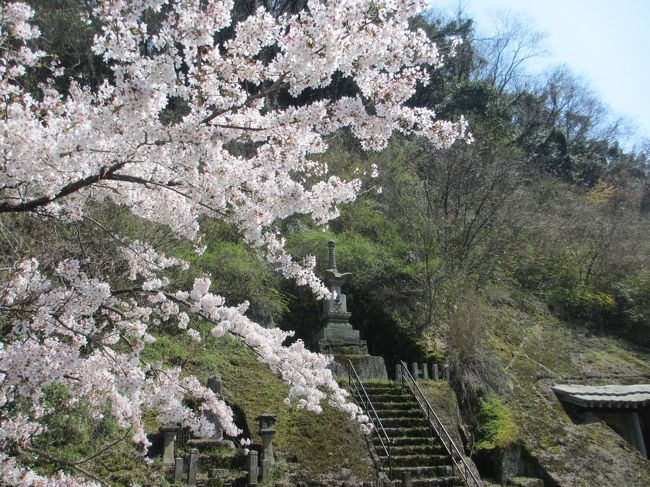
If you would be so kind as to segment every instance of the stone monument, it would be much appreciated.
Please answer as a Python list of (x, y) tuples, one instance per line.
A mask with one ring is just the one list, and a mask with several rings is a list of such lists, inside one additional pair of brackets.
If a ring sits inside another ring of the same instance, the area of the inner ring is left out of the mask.
[(387, 375), (383, 358), (369, 355), (366, 341), (360, 338), (360, 332), (354, 329), (349, 322), (351, 314), (347, 309), (346, 295), (342, 291), (342, 286), (352, 274), (348, 272), (344, 273), (339, 272), (337, 268), (335, 242), (331, 240), (328, 244), (329, 250), (328, 268), (325, 273), (324, 282), (332, 294), (331, 298), (323, 301), (323, 312), (321, 318), (321, 327), (314, 337), (314, 345), (317, 351), (334, 356), (333, 369), (334, 375), (346, 376), (348, 360), (352, 361), (361, 379), (375, 378), (386, 379)]

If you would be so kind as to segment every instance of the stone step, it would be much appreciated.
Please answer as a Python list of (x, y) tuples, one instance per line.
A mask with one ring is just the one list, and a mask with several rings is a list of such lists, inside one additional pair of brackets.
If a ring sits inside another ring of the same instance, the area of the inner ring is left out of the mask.
[[(451, 459), (445, 455), (394, 455), (391, 449), (391, 459), (394, 469), (397, 467), (415, 467), (419, 468), (438, 467), (447, 467), (451, 468)], [(383, 450), (381, 450), (381, 455), (379, 455), (383, 465), (387, 465), (388, 463), (387, 458)]]
[[(412, 482), (413, 487), (465, 487), (462, 478), (453, 476), (438, 478), (428, 479), (413, 479)], [(394, 487), (402, 487), (402, 481), (397, 478), (390, 483)]]
[(372, 403), (375, 410), (421, 410), (419, 405), (415, 399), (410, 399), (398, 402), (394, 401), (386, 400), (376, 400), (373, 398), (371, 398)]
[(431, 435), (428, 427), (411, 427), (407, 428), (397, 427), (384, 427), (385, 431), (389, 438), (393, 439), (402, 438), (429, 438)]
[(385, 392), (371, 393), (367, 391), (369, 397), (373, 404), (380, 403), (398, 403), (400, 404), (413, 403), (417, 404), (417, 402), (413, 396), (401, 393), (400, 392), (396, 393)]
[(446, 455), (446, 452), (444, 448), (441, 444), (434, 444), (427, 442), (426, 444), (422, 443), (411, 445), (391, 445), (391, 454), (399, 456), (404, 455)]
[(424, 414), (420, 408), (413, 408), (408, 406), (400, 408), (395, 408), (377, 409), (375, 406), (375, 410), (379, 416), (382, 420), (392, 418), (402, 418), (406, 417), (419, 418), (423, 418)]
[[(447, 465), (432, 465), (430, 466), (403, 466), (393, 467), (393, 478), (400, 479), (402, 475), (402, 472), (410, 472), (412, 479), (427, 479), (446, 478), (451, 477), (452, 473), (451, 467)], [(386, 472), (387, 465), (386, 463), (385, 470)]]
[[(406, 436), (402, 437), (390, 437), (391, 441), (391, 446), (424, 446), (433, 445), (431, 439), (426, 437), (410, 437)], [(374, 436), (372, 441), (375, 445), (379, 445), (380, 442), (377, 436)], [(435, 444), (438, 445), (437, 441)]]
[(401, 383), (397, 383), (391, 380), (387, 381), (379, 381), (365, 380), (367, 381), (362, 381), (364, 388), (369, 389), (400, 389), (401, 391)]
[(396, 396), (409, 395), (411, 394), (397, 387), (389, 386), (368, 386), (364, 385), (364, 389), (365, 389), (369, 396), (380, 395), (387, 395)]
[(380, 416), (382, 424), (385, 428), (413, 428), (417, 427), (424, 428), (429, 428), (429, 422), (423, 417), (400, 417), (384, 418)]

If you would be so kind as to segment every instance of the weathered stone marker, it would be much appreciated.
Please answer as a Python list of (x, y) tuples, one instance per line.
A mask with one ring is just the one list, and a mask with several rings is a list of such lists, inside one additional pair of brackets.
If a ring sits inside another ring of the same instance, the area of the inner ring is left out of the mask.
[(402, 472), (401, 478), (402, 482), (402, 487), (412, 487), (412, 481), (411, 472), (404, 471), (406, 472)]
[(174, 481), (177, 483), (182, 481), (183, 479), (184, 467), (184, 462), (182, 457), (177, 457), (175, 460)]
[[(207, 382), (207, 387), (219, 397), (223, 399), (222, 388), (222, 381), (220, 376), (216, 375), (209, 378)], [(215, 430), (214, 438), (221, 439), (223, 434), (221, 425), (220, 421), (211, 411), (206, 414), (207, 419), (214, 424)]]
[(196, 486), (197, 477), (199, 460), (199, 453), (198, 449), (192, 449), (190, 453), (188, 477), (188, 486)]
[(254, 450), (250, 450), (247, 456), (248, 486), (258, 485), (259, 468), (258, 463), (258, 452)]
[(437, 362), (432, 365), (433, 380), (439, 380), (439, 370)]
[(219, 375), (215, 375), (215, 376), (210, 377), (207, 382), (207, 387), (214, 392), (217, 396), (222, 397), (223, 393), (222, 388), (222, 380), (220, 376)]
[(174, 466), (175, 462), (175, 443), (176, 435), (179, 430), (179, 426), (175, 424), (168, 424), (163, 426), (159, 429), (163, 434), (163, 446), (164, 450), (163, 457), (163, 466)]
[(419, 369), (418, 364), (417, 362), (413, 362), (412, 365), (412, 372), (413, 378), (417, 380), (419, 377)]
[(423, 363), (421, 368), (422, 370), (422, 379), (427, 380), (429, 379), (428, 369), (428, 365), (427, 363)]
[(402, 367), (401, 363), (399, 363), (395, 365), (395, 380), (399, 382), (402, 380)]
[(276, 432), (274, 427), (277, 421), (276, 417), (268, 413), (264, 413), (256, 418), (259, 422), (260, 429), (258, 432), (262, 438), (263, 446), (261, 466), (261, 472), (262, 482), (266, 482), (269, 476), (270, 471), (274, 464), (274, 456), (272, 444), (273, 437), (275, 436)]
[(450, 381), (450, 368), (449, 364), (445, 364), (443, 367), (444, 380), (448, 382)]

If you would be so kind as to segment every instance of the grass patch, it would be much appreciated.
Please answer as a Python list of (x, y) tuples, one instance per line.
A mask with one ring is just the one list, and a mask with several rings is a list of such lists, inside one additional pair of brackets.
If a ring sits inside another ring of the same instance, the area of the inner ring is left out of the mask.
[[(68, 392), (63, 387), (54, 386), (46, 390), (46, 402), (53, 412), (47, 421), (47, 431), (34, 439), (34, 446), (51, 456), (67, 462), (78, 463), (87, 471), (91, 472), (108, 485), (117, 486), (141, 485), (147, 483), (154, 483), (161, 486), (167, 485), (163, 476), (162, 459), (157, 459), (152, 463), (145, 462), (140, 448), (131, 441), (132, 433), (122, 430), (115, 419), (109, 407), (105, 407), (99, 420), (93, 418), (91, 407), (82, 402), (74, 408), (68, 408), (65, 403), (69, 397)], [(63, 464), (44, 457), (34, 457), (34, 466), (37, 471), (50, 475), (61, 469)]]
[(487, 449), (501, 448), (516, 442), (518, 438), (517, 428), (511, 412), (505, 404), (496, 396), (490, 396), (483, 402), (477, 415), (478, 426), (476, 447), (478, 450)]

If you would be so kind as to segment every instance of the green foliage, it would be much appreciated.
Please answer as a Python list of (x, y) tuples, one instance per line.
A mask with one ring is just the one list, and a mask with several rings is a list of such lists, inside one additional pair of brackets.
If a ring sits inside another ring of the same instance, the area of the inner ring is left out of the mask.
[(650, 323), (650, 270), (644, 269), (621, 282), (617, 290), (619, 298), (623, 301), (626, 313), (631, 321)]
[(641, 343), (647, 342), (643, 337), (647, 336), (650, 329), (650, 269), (642, 269), (638, 272), (634, 273), (618, 282), (612, 284), (611, 289), (612, 294), (616, 302), (616, 318), (621, 322), (620, 325), (627, 328), (631, 333), (632, 339), (638, 338), (642, 338)]
[(127, 486), (154, 481), (159, 484), (165, 484), (161, 462), (157, 461), (150, 465), (145, 462), (141, 452), (134, 445), (131, 440), (132, 432), (121, 429), (111, 413), (110, 407), (106, 407), (101, 418), (91, 415), (91, 408), (83, 404), (77, 404), (73, 407), (69, 407), (70, 397), (66, 390), (60, 387), (52, 387), (46, 392), (47, 404), (51, 411), (46, 422), (47, 430), (35, 440), (34, 447), (46, 453), (34, 457), (36, 468), (44, 472), (51, 473), (61, 469), (67, 463), (77, 465), (108, 484), (118, 486)]
[(279, 321), (287, 310), (287, 298), (280, 290), (280, 279), (273, 269), (257, 255), (255, 251), (242, 242), (236, 230), (226, 224), (219, 222), (205, 222), (204, 227), (205, 240), (207, 247), (203, 255), (198, 255), (186, 244), (173, 253), (191, 263), (190, 272), (185, 271), (174, 276), (174, 282), (180, 287), (191, 288), (194, 279), (205, 274), (210, 274), (212, 281), (211, 291), (225, 297), (229, 305), (235, 305), (247, 300), (250, 304), (248, 314), (251, 319), (265, 326), (272, 326)]
[[(89, 12), (89, 3), (76, 0), (27, 0), (35, 11), (35, 21), (41, 32), (41, 36), (37, 41), (40, 48), (49, 53), (56, 55), (58, 61), (66, 70), (68, 76), (57, 79), (57, 87), (64, 90), (68, 88), (70, 78), (74, 78), (83, 85), (96, 87), (111, 75), (108, 68), (103, 62), (100, 56), (96, 56), (92, 51), (93, 38), (99, 31), (99, 26), (96, 22), (86, 23), (82, 18), (82, 14)], [(29, 81), (35, 85), (43, 79), (42, 67), (38, 66), (30, 72)]]
[(507, 406), (496, 396), (491, 396), (481, 403), (480, 409), (476, 417), (477, 423), (477, 438), (476, 447), (478, 450), (485, 449), (502, 448), (517, 441), (518, 437), (518, 430), (511, 413)]
[(601, 321), (607, 318), (613, 310), (615, 305), (615, 299), (611, 294), (587, 288), (583, 286), (578, 286), (574, 288), (562, 288), (555, 290), (551, 293), (550, 300), (551, 304), (562, 309), (572, 317), (589, 321)]

